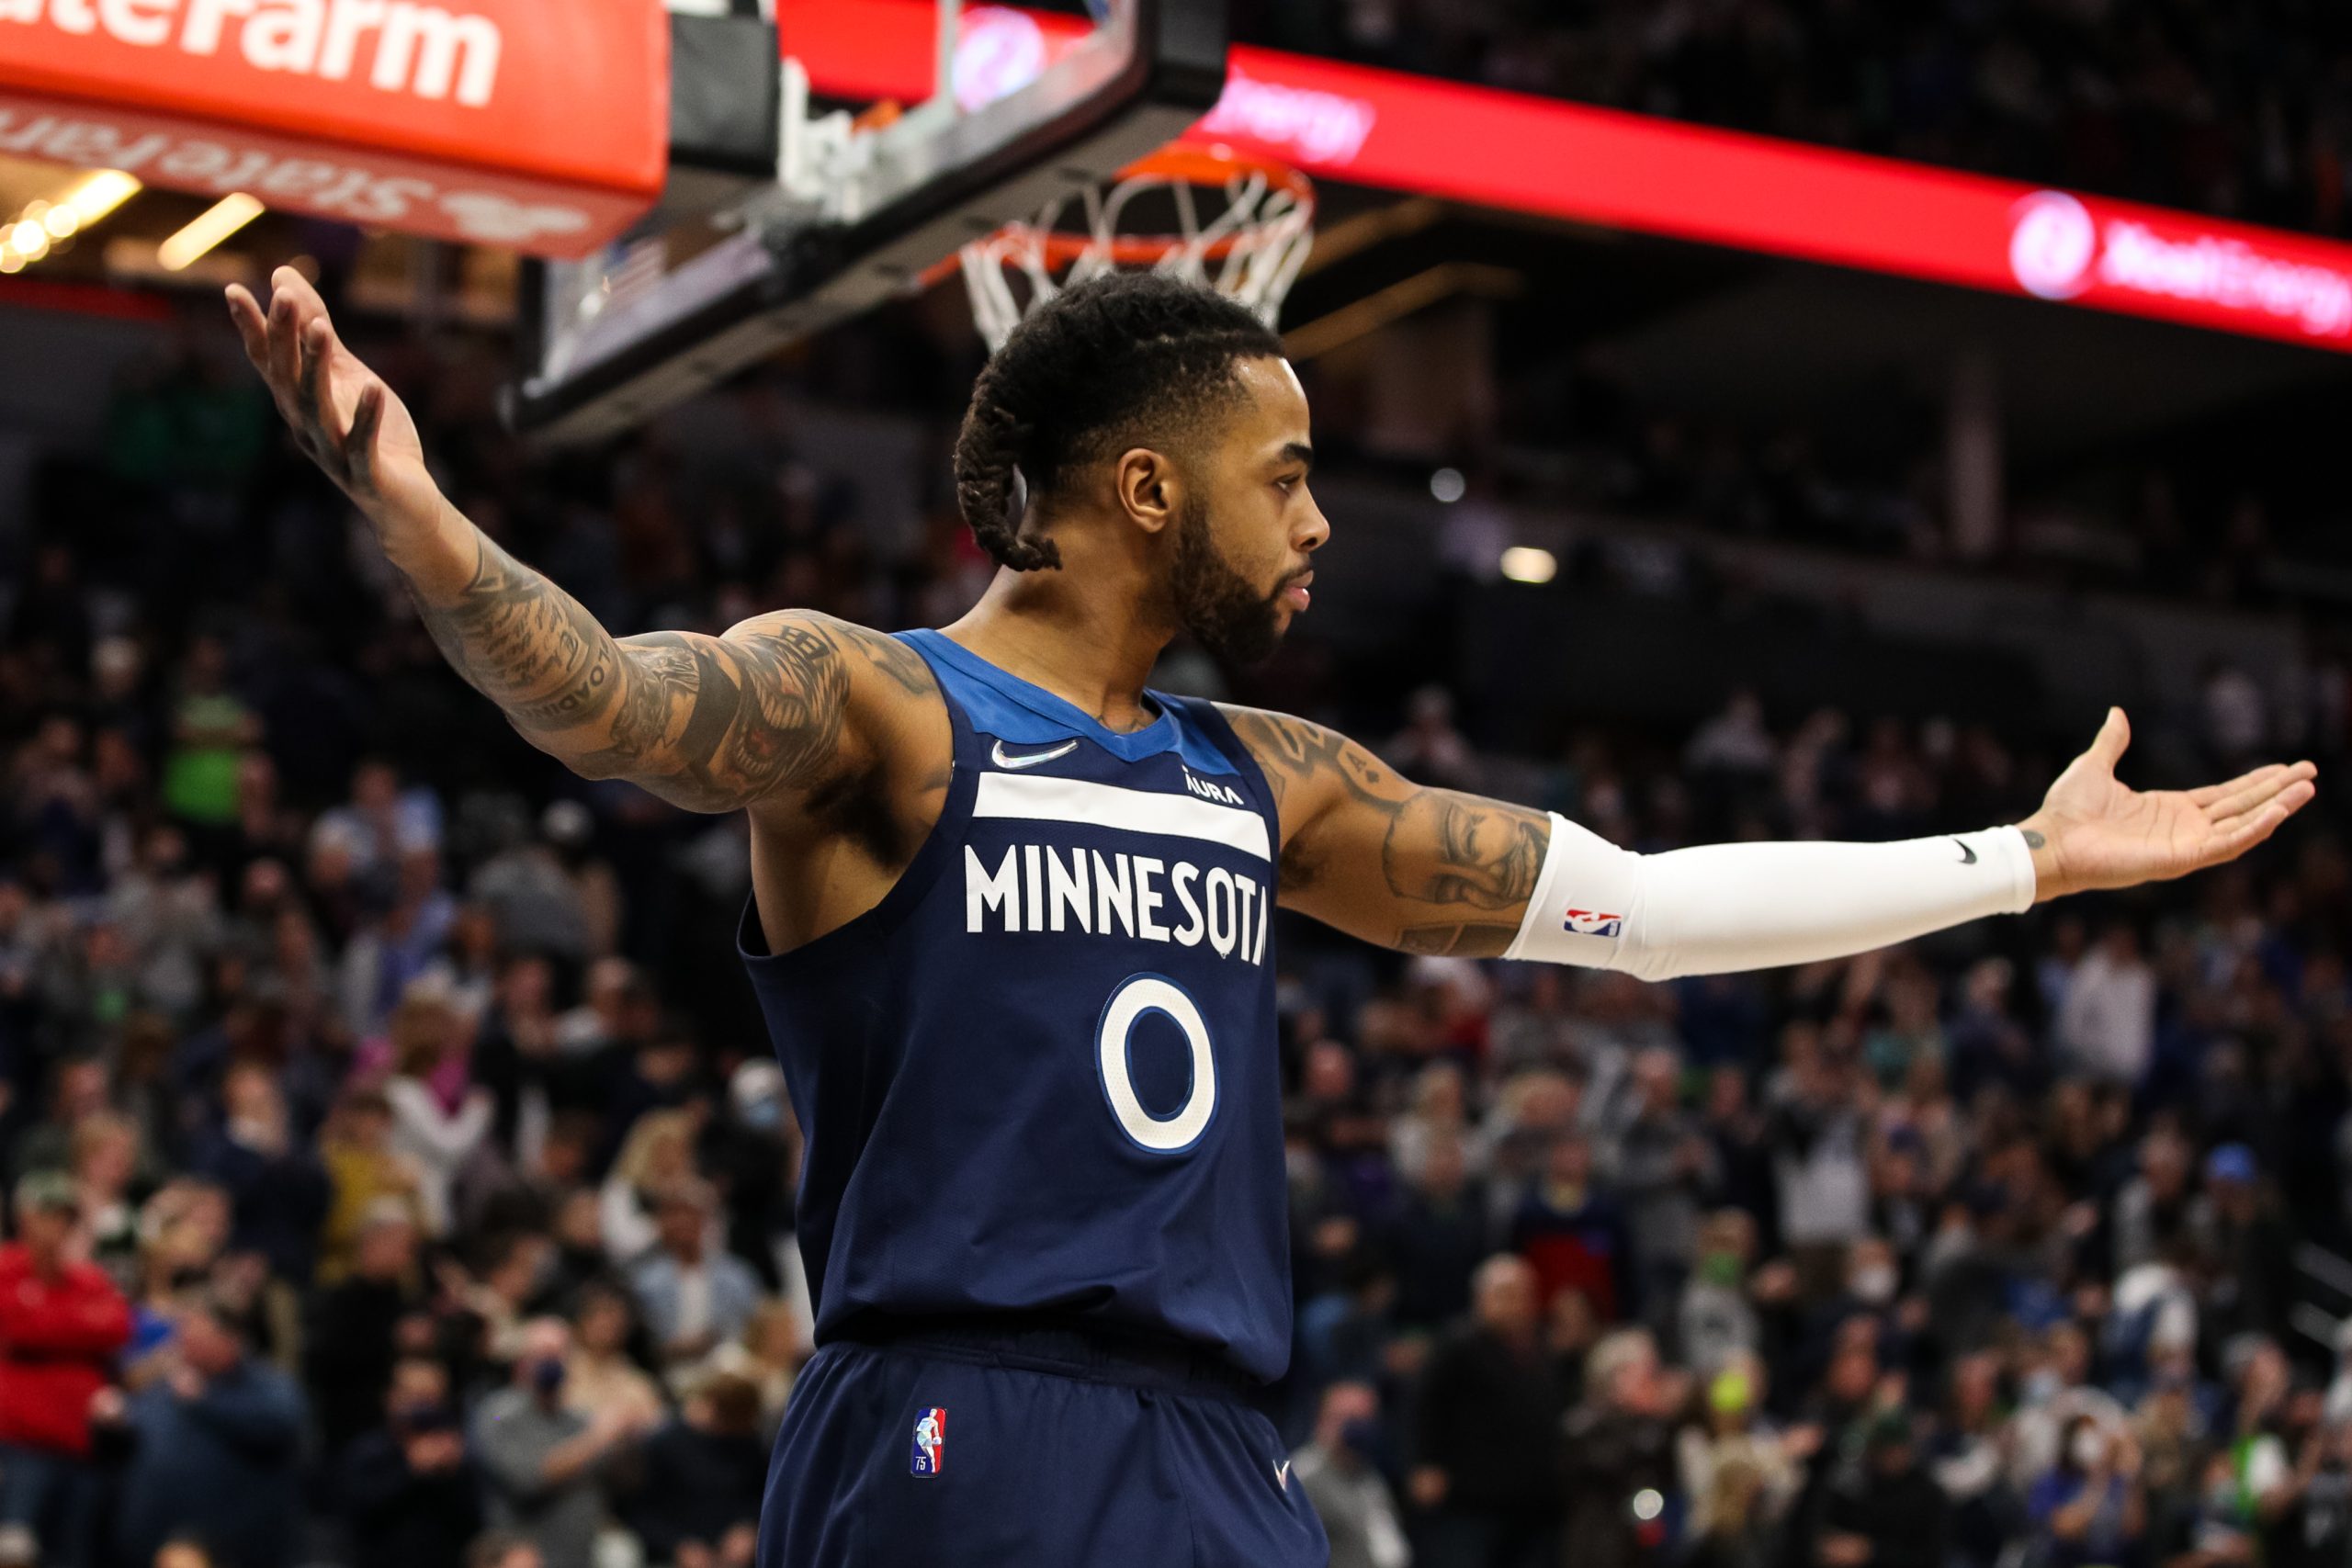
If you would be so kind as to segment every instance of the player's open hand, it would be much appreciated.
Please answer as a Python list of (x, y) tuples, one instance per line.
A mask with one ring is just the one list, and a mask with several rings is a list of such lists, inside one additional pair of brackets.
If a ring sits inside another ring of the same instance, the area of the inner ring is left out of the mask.
[(228, 304), (250, 359), (266, 378), (279, 410), (305, 451), (379, 527), (390, 521), (433, 517), (442, 502), (425, 466), (418, 432), (407, 410), (389, 387), (340, 342), (322, 300), (308, 280), (291, 267), (279, 267), (272, 276), (272, 292), (266, 311), (241, 284), (227, 288)]
[(2114, 770), (2130, 741), (2129, 723), (2120, 708), (2112, 708), (2090, 748), (2073, 761), (2050, 788), (2041, 809), (2020, 825), (2033, 846), (2038, 899), (2173, 878), (2233, 860), (2266, 840), (2316, 794), (2314, 765), (2308, 761), (2267, 764), (2228, 782), (2185, 792), (2136, 792), (2118, 781)]

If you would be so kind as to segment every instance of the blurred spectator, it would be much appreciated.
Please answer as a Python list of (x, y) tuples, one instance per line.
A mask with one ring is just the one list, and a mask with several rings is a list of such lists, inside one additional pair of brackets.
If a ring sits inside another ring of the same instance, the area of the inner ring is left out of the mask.
[(1675, 1465), (1680, 1496), (1689, 1511), (1687, 1539), (1692, 1552), (1728, 1563), (1758, 1561), (1779, 1541), (1779, 1532), (1796, 1496), (1821, 1435), (1813, 1428), (1776, 1429), (1764, 1414), (1765, 1393), (1763, 1363), (1755, 1356), (1740, 1355), (1726, 1361), (1701, 1385), (1702, 1410), (1698, 1422), (1683, 1427), (1676, 1440)]
[(567, 1364), (562, 1400), (567, 1409), (590, 1420), (612, 1419), (649, 1427), (663, 1419), (666, 1410), (658, 1384), (630, 1359), (630, 1343), (638, 1324), (631, 1296), (613, 1283), (599, 1280), (583, 1286), (575, 1303), (575, 1338)]
[(710, 1245), (714, 1196), (706, 1183), (683, 1181), (666, 1190), (657, 1201), (658, 1240), (654, 1248), (632, 1265), (629, 1277), (648, 1329), (663, 1359), (675, 1362), (704, 1356), (719, 1341), (739, 1336), (759, 1300), (758, 1279), (742, 1260)]
[(480, 1479), (469, 1463), (462, 1425), (445, 1367), (432, 1359), (412, 1359), (395, 1365), (386, 1403), (384, 1423), (353, 1441), (341, 1462), (339, 1496), (350, 1522), (353, 1568), (434, 1568), (458, 1563), (481, 1527)]
[(526, 1536), (548, 1568), (592, 1568), (596, 1539), (605, 1520), (599, 1480), (606, 1467), (649, 1429), (640, 1414), (623, 1409), (592, 1421), (564, 1408), (561, 1396), (571, 1341), (570, 1331), (560, 1319), (540, 1319), (526, 1325), (510, 1387), (486, 1396), (474, 1415), (470, 1445), (486, 1477), (487, 1512), (493, 1526)]
[(1419, 783), (1457, 789), (1477, 788), (1476, 761), (1467, 740), (1453, 725), (1453, 695), (1441, 685), (1428, 685), (1414, 692), (1408, 702), (1408, 724), (1383, 750), (1383, 755), (1401, 773)]
[(403, 786), (397, 767), (389, 759), (376, 757), (364, 760), (351, 772), (349, 799), (319, 814), (312, 830), (312, 845), (329, 841), (343, 847), (350, 857), (354, 878), (388, 895), (394, 887), (402, 862), (415, 852), (438, 851), (440, 844), (439, 807), (430, 789)]
[(195, 1170), (218, 1183), (229, 1194), (232, 1215), (232, 1247), (262, 1254), (276, 1277), (298, 1285), (308, 1284), (313, 1272), (319, 1232), (332, 1201), (326, 1173), (297, 1137), (278, 1080), (260, 1063), (243, 1062), (230, 1066), (221, 1081), (223, 1115), (220, 1126), (199, 1143), (193, 1163)]
[(330, 1209), (322, 1226), (318, 1279), (322, 1285), (334, 1285), (349, 1274), (368, 1217), (384, 1215), (394, 1204), (420, 1232), (430, 1217), (423, 1194), (424, 1176), (417, 1164), (392, 1145), (393, 1116), (390, 1102), (380, 1090), (349, 1089), (336, 1103), (320, 1134), (320, 1156), (331, 1187)]
[(740, 1339), (718, 1346), (705, 1364), (711, 1370), (729, 1372), (746, 1378), (760, 1392), (763, 1429), (772, 1436), (781, 1418), (800, 1365), (808, 1352), (807, 1337), (800, 1315), (786, 1303), (769, 1299), (755, 1309)]
[(544, 956), (573, 968), (609, 953), (616, 933), (618, 893), (609, 868), (593, 862), (575, 870), (570, 862), (589, 845), (594, 818), (576, 800), (550, 802), (539, 819), (539, 839), (502, 851), (484, 863), (468, 886), (469, 897), (488, 907), (501, 948), (511, 953)]
[(1908, 1415), (1889, 1409), (1871, 1419), (1852, 1453), (1838, 1461), (1822, 1497), (1811, 1559), (1825, 1568), (1941, 1568), (1948, 1547), (1949, 1509), (1946, 1498), (1920, 1462)]
[(1765, 727), (1763, 705), (1754, 691), (1744, 689), (1735, 692), (1724, 709), (1697, 728), (1683, 750), (1683, 765), (1695, 774), (1719, 773), (1751, 779), (1770, 775), (1778, 758), (1778, 745)]
[(1681, 1361), (1703, 1378), (1711, 1378), (1753, 1356), (1761, 1348), (1761, 1325), (1747, 1288), (1755, 1247), (1753, 1221), (1741, 1210), (1723, 1210), (1709, 1217), (1699, 1232), (1690, 1280), (1681, 1292), (1674, 1326)]
[(1641, 1053), (1633, 1064), (1628, 1118), (1613, 1132), (1617, 1153), (1615, 1187), (1622, 1204), (1637, 1301), (1654, 1326), (1669, 1326), (1683, 1280), (1688, 1275), (1696, 1243), (1702, 1196), (1718, 1179), (1713, 1153), (1697, 1121), (1681, 1104), (1681, 1062), (1671, 1047), (1653, 1047)]
[(96, 1523), (101, 1505), (100, 1476), (91, 1463), (93, 1400), (109, 1384), (113, 1358), (131, 1337), (131, 1314), (111, 1279), (87, 1258), (88, 1237), (79, 1227), (77, 1197), (71, 1179), (59, 1172), (35, 1172), (17, 1182), (14, 1199), (19, 1240), (0, 1249), (0, 1526), (17, 1525), (30, 1533), (46, 1562), (57, 1568), (93, 1568)]
[(1613, 1333), (1595, 1346), (1585, 1361), (1584, 1399), (1566, 1416), (1566, 1497), (1564, 1558), (1600, 1568), (1633, 1568), (1667, 1560), (1667, 1499), (1676, 1485), (1670, 1413), (1679, 1404), (1679, 1380), (1662, 1377), (1656, 1343), (1646, 1329), (1628, 1328)]
[(151, 1563), (164, 1542), (184, 1532), (201, 1540), (237, 1568), (285, 1568), (294, 1561), (300, 1515), (300, 1458), (305, 1416), (303, 1396), (287, 1375), (251, 1353), (239, 1311), (216, 1292), (200, 1292), (182, 1305), (164, 1372), (126, 1401), (109, 1394), (96, 1406), (98, 1415), (122, 1422), (131, 1448), (113, 1528), (118, 1556), (127, 1566)]
[(1630, 1298), (1626, 1228), (1615, 1199), (1595, 1180), (1590, 1143), (1579, 1134), (1566, 1134), (1555, 1139), (1544, 1163), (1542, 1179), (1530, 1186), (1511, 1224), (1510, 1243), (1533, 1266), (1542, 1302), (1546, 1305), (1562, 1292), (1573, 1291), (1586, 1297), (1605, 1322), (1620, 1316)]
[(379, 1198), (361, 1218), (354, 1244), (353, 1260), (345, 1277), (316, 1298), (305, 1337), (304, 1373), (314, 1398), (322, 1443), (329, 1458), (340, 1454), (349, 1441), (379, 1420), (396, 1360), (403, 1348), (425, 1349), (431, 1336), (412, 1324), (425, 1303), (419, 1276), (418, 1234), (411, 1207), (396, 1197)]
[(2057, 1040), (2078, 1071), (2129, 1087), (2138, 1085), (2147, 1074), (2152, 1059), (2155, 1017), (2155, 976), (2141, 954), (2138, 932), (2126, 921), (2112, 923), (2074, 971), (2066, 986), (2056, 1025)]
[(757, 1389), (746, 1380), (724, 1372), (706, 1374), (685, 1400), (678, 1416), (648, 1438), (642, 1453), (642, 1475), (632, 1517), (650, 1562), (683, 1568), (752, 1568), (766, 1476), (767, 1449), (760, 1438), (760, 1402)]
[(1393, 1499), (1378, 1463), (1385, 1450), (1376, 1390), (1366, 1382), (1335, 1382), (1325, 1390), (1311, 1441), (1292, 1454), (1290, 1478), (1302, 1488), (1321, 1521), (1330, 1544), (1329, 1568), (1407, 1568), (1414, 1561)]
[(1395, 1315), (1401, 1324), (1433, 1329), (1449, 1324), (1470, 1306), (1470, 1280), (1478, 1263), (1494, 1250), (1488, 1197), (1467, 1177), (1463, 1139), (1446, 1132), (1430, 1137), (1388, 1233), (1386, 1250), (1394, 1265), (1397, 1294)]
[(1867, 1127), (1856, 1100), (1854, 1068), (1832, 1059), (1815, 1031), (1793, 1024), (1782, 1036), (1785, 1076), (1771, 1109), (1769, 1135), (1773, 1152), (1781, 1234), (1799, 1269), (1802, 1287), (1810, 1297), (1826, 1294), (1844, 1269), (1847, 1248), (1868, 1226), (1869, 1185), (1865, 1160)]
[(2038, 1482), (2027, 1502), (2030, 1518), (2043, 1538), (2043, 1554), (2054, 1568), (2080, 1568), (2137, 1560), (2145, 1527), (2145, 1498), (2139, 1487), (2139, 1455), (2129, 1428), (2106, 1429), (2093, 1417), (2077, 1416), (2065, 1435), (2058, 1465)]
[(606, 1251), (615, 1263), (628, 1265), (654, 1247), (661, 1237), (657, 1214), (660, 1194), (695, 1179), (694, 1119), (681, 1111), (651, 1111), (639, 1117), (630, 1128), (601, 1190), (602, 1226)]
[(1474, 1280), (1472, 1318), (1433, 1348), (1421, 1382), (1408, 1494), (1422, 1516), (1415, 1561), (1424, 1568), (1550, 1568), (1556, 1553), (1561, 1422), (1566, 1402), (1550, 1373), (1538, 1335), (1539, 1305), (1535, 1272), (1520, 1258), (1498, 1254), (1483, 1263)]
[(451, 1227), (453, 1184), (480, 1151), (492, 1128), (494, 1108), (490, 1092), (469, 1082), (467, 1069), (468, 1031), (464, 1020), (442, 995), (424, 988), (404, 996), (390, 1020), (394, 1072), (382, 1091), (393, 1121), (390, 1146), (420, 1173), (417, 1194), (428, 1230), (437, 1236)]
[(2221, 1343), (2243, 1335), (2274, 1335), (2285, 1331), (2294, 1239), (2290, 1228), (2263, 1191), (2254, 1153), (2244, 1145), (2233, 1143), (2215, 1148), (2205, 1162), (2206, 1192), (2190, 1211), (2189, 1226), (2211, 1280), (2203, 1302), (2202, 1327)]
[(1964, 1568), (1990, 1568), (2005, 1555), (2011, 1540), (2022, 1534), (2018, 1506), (2006, 1476), (2000, 1382), (2002, 1359), (1996, 1351), (1977, 1350), (1953, 1359), (1949, 1368), (1948, 1387), (1940, 1419), (1928, 1444), (1928, 1461), (1934, 1478), (1951, 1506), (1951, 1560)]

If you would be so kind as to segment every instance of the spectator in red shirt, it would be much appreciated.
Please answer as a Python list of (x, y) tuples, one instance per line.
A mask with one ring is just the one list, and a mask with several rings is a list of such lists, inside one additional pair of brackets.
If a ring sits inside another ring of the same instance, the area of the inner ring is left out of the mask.
[(19, 1240), (0, 1249), (0, 1523), (28, 1528), (40, 1542), (43, 1562), (54, 1568), (87, 1568), (99, 1499), (97, 1475), (89, 1463), (91, 1403), (110, 1380), (113, 1358), (130, 1337), (130, 1305), (107, 1274), (87, 1258), (73, 1181), (62, 1173), (42, 1171), (18, 1182), (15, 1203)]

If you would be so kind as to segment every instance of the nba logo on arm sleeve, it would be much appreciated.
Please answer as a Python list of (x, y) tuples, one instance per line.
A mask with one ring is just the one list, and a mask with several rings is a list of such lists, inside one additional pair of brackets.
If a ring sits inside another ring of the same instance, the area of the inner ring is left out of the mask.
[(1623, 918), (1621, 914), (1571, 907), (1566, 909), (1563, 929), (1566, 933), (1612, 939), (1621, 936)]
[(920, 1412), (914, 1426), (910, 1459), (910, 1473), (917, 1476), (935, 1476), (939, 1474), (944, 1457), (944, 1440), (945, 1412), (944, 1407), (928, 1407)]

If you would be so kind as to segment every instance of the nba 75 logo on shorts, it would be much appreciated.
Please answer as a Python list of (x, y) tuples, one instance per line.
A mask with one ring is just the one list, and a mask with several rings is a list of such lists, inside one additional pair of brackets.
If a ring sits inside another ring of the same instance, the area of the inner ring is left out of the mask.
[(910, 1459), (910, 1472), (917, 1476), (935, 1476), (940, 1473), (944, 1454), (944, 1440), (945, 1412), (944, 1407), (927, 1407), (920, 1412), (914, 1426)]

